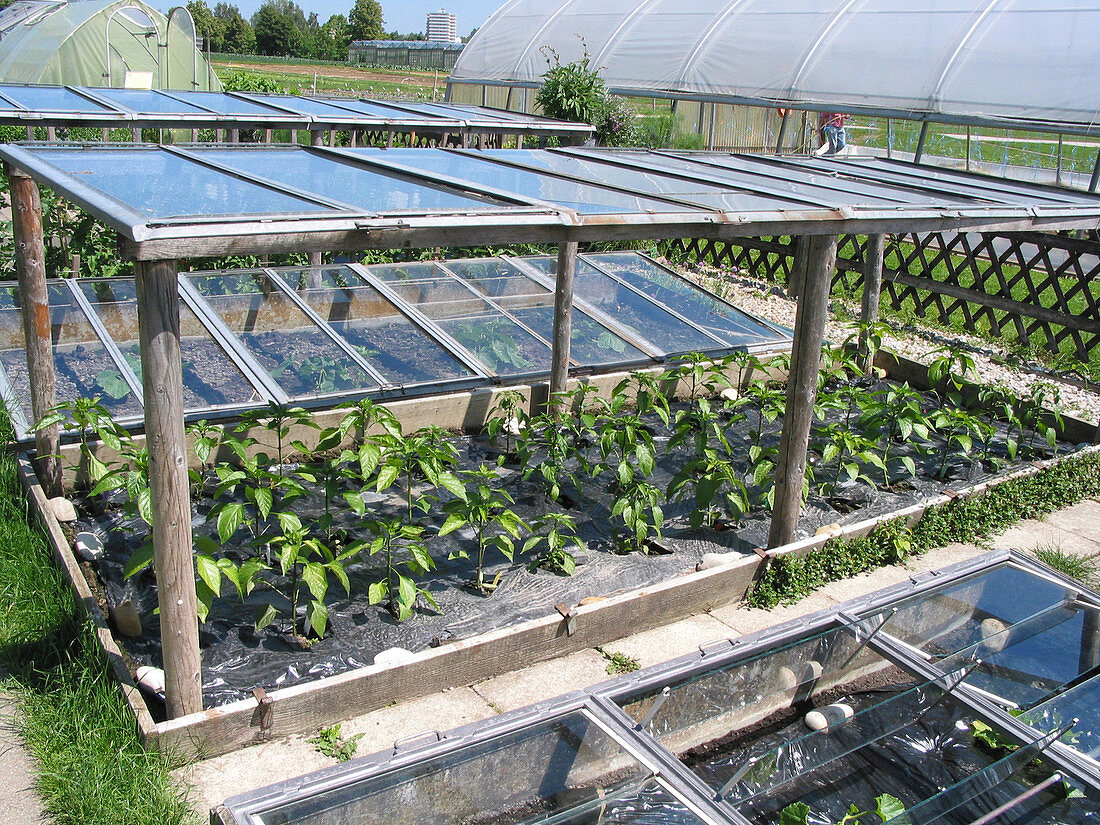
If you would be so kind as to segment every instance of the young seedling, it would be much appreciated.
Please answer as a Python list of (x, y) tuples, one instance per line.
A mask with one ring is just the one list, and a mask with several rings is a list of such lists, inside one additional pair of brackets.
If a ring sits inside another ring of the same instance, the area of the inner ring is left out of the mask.
[(632, 477), (628, 482), (620, 484), (611, 510), (611, 517), (620, 521), (620, 534), (622, 546), (627, 552), (636, 551), (648, 554), (649, 541), (659, 541), (662, 534), (664, 515), (660, 503), (665, 498), (660, 489), (641, 478)]
[[(875, 798), (875, 808), (861, 811), (855, 804), (850, 805), (847, 814), (833, 825), (865, 825), (864, 819), (874, 814), (878, 822), (884, 823), (902, 816), (905, 812), (905, 807), (901, 800), (888, 794), (883, 794)], [(818, 823), (824, 820), (818, 817), (811, 818), (812, 809), (805, 802), (795, 802), (783, 808), (780, 814), (780, 825), (807, 825), (811, 822)]]
[(499, 394), (486, 422), (486, 434), (495, 442), (503, 432), (504, 438), (504, 447), (506, 455), (514, 455), (517, 432), (521, 434), (528, 428), (527, 415), (524, 407), (526, 400), (522, 393), (514, 390), (508, 390)]
[[(489, 595), (499, 585), (499, 576), (492, 582), (485, 581), (484, 566), (486, 552), (494, 548), (510, 562), (514, 559), (515, 545), (524, 532), (531, 532), (528, 526), (510, 507), (515, 501), (508, 492), (495, 486), (499, 479), (496, 471), (483, 464), (478, 469), (467, 471), (463, 474), (466, 482), (465, 495), (447, 502), (444, 506), (447, 518), (438, 535), (444, 536), (462, 527), (473, 529), (476, 545), (476, 577), (473, 585), (482, 593)], [(468, 550), (461, 548), (451, 552), (450, 558), (469, 558)]]
[(306, 741), (315, 745), (318, 753), (335, 759), (339, 762), (345, 762), (353, 758), (357, 750), (359, 740), (363, 737), (365, 733), (359, 733), (347, 738), (343, 737), (340, 723), (331, 726), (320, 728), (316, 736), (310, 738)]
[(942, 479), (946, 476), (947, 461), (951, 454), (953, 445), (957, 447), (959, 454), (968, 457), (973, 464), (972, 452), (975, 438), (981, 441), (992, 425), (961, 408), (950, 406), (938, 410), (933, 413), (931, 420), (934, 429), (945, 441), (936, 477)]
[(576, 567), (576, 559), (568, 549), (571, 545), (583, 553), (586, 549), (584, 542), (576, 536), (575, 519), (569, 514), (553, 512), (548, 512), (533, 525), (535, 536), (524, 544), (525, 551), (536, 548), (541, 544), (545, 545), (543, 550), (534, 556), (528, 565), (528, 569), (533, 571), (539, 568), (569, 576), (574, 574)]
[(96, 484), (110, 471), (110, 467), (96, 456), (90, 445), (93, 435), (109, 449), (120, 451), (122, 439), (128, 437), (127, 433), (115, 423), (110, 412), (100, 402), (99, 397), (77, 399), (60, 403), (51, 408), (31, 429), (35, 431), (58, 424), (62, 430), (78, 429), (80, 462), (69, 468), (80, 475), (82, 470), (89, 487)]
[[(431, 593), (418, 585), (413, 577), (418, 577), (435, 568), (435, 562), (424, 543), (424, 528), (419, 525), (406, 523), (399, 515), (388, 518), (366, 518), (360, 523), (372, 536), (371, 540), (362, 544), (371, 557), (380, 556), (385, 568), (383, 577), (368, 587), (369, 604), (385, 603), (392, 616), (399, 622), (409, 618), (413, 615), (418, 597), (422, 597), (438, 612), (439, 607)], [(365, 516), (366, 509), (360, 497), (357, 512)]]

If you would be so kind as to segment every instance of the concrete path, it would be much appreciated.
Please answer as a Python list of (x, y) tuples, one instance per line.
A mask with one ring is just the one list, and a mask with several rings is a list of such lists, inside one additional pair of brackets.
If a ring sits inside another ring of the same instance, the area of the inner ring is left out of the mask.
[[(1043, 519), (1025, 521), (983, 546), (953, 544), (911, 559), (907, 564), (887, 567), (826, 586), (795, 605), (766, 610), (730, 605), (591, 649), (515, 671), (471, 685), (388, 707), (344, 722), (341, 730), (345, 737), (362, 733), (357, 754), (363, 755), (391, 748), (395, 740), (424, 731), (443, 731), (608, 680), (609, 657), (617, 653), (634, 658), (642, 668), (697, 650), (702, 643), (750, 633), (826, 608), (906, 580), (915, 573), (941, 568), (997, 548), (1027, 550), (1042, 546), (1056, 546), (1068, 553), (1100, 557), (1100, 502), (1088, 500)], [(188, 787), (195, 810), (203, 816), (228, 797), (335, 764), (332, 759), (320, 755), (304, 737), (293, 737), (206, 760), (177, 770), (176, 777)]]
[(35, 789), (35, 764), (24, 748), (16, 730), (14, 716), (17, 710), (16, 700), (0, 692), (0, 786), (3, 790), (3, 812), (0, 819), (8, 825), (45, 825), (49, 822), (44, 813), (41, 801)]

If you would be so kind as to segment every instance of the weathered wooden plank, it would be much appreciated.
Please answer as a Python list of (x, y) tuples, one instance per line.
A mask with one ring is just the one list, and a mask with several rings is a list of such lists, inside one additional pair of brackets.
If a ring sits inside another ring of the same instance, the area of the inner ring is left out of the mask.
[(149, 477), (153, 514), (152, 536), (157, 582), (168, 713), (173, 717), (195, 712), (202, 707), (201, 674), (186, 446), (183, 419), (183, 385), (179, 342), (180, 328), (176, 262), (138, 263), (136, 281), (146, 429), (149, 452)]
[(863, 289), (861, 303), (861, 321), (864, 326), (859, 338), (859, 354), (865, 374), (869, 375), (873, 367), (873, 356), (868, 345), (869, 325), (876, 323), (879, 319), (885, 243), (885, 236), (881, 234), (868, 235), (864, 254)]
[(560, 406), (552, 401), (566, 388), (570, 358), (574, 282), (578, 245), (575, 241), (566, 241), (559, 245), (555, 285), (554, 314), (550, 387), (551, 409), (556, 412)]

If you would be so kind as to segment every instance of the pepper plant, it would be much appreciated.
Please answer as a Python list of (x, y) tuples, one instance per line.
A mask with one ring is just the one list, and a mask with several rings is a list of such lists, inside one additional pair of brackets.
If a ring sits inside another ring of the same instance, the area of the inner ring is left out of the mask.
[[(435, 563), (424, 542), (424, 528), (420, 525), (407, 523), (401, 516), (364, 518), (360, 523), (372, 536), (371, 540), (359, 543), (371, 557), (380, 557), (384, 566), (383, 577), (368, 586), (368, 599), (370, 604), (384, 603), (397, 622), (412, 617), (418, 597), (424, 597), (425, 601), (438, 611), (438, 604), (428, 590), (418, 585), (415, 579), (435, 568)], [(366, 509), (360, 497), (357, 512), (365, 516)]]
[(611, 509), (611, 517), (620, 521), (620, 537), (623, 549), (627, 551), (637, 551), (647, 554), (650, 541), (659, 541), (662, 535), (664, 516), (660, 503), (664, 500), (664, 495), (658, 487), (641, 478), (632, 478), (630, 482), (619, 487)]
[(91, 440), (93, 435), (108, 448), (117, 452), (121, 450), (122, 439), (128, 434), (115, 423), (111, 414), (100, 402), (99, 396), (88, 398), (80, 397), (70, 401), (61, 402), (48, 410), (31, 430), (36, 431), (55, 425), (66, 431), (74, 429), (78, 431), (80, 462), (68, 468), (79, 476), (82, 468), (89, 487), (95, 485), (110, 471), (110, 467), (96, 456), (91, 447)]
[(569, 514), (550, 511), (546, 513), (533, 525), (537, 543), (533, 544), (528, 540), (524, 546), (525, 551), (543, 546), (542, 551), (533, 556), (527, 567), (530, 571), (540, 568), (570, 576), (574, 574), (576, 567), (576, 557), (567, 549), (571, 546), (582, 552), (586, 551), (585, 543), (576, 535), (575, 518)]

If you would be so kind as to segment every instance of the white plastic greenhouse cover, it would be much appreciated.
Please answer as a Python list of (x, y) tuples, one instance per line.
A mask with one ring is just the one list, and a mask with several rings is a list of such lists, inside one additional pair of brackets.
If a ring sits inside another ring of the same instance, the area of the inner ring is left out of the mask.
[(1023, 120), (1092, 124), (1100, 111), (1100, 3), (1095, 0), (691, 0), (510, 0), (483, 25), (464, 49), (452, 72), (451, 82), (539, 84), (548, 66), (545, 46), (556, 51), (562, 63), (582, 57), (585, 47), (611, 90), (743, 102), (899, 113), (931, 113), (966, 119)]

